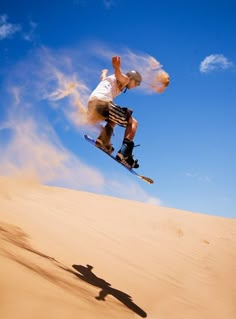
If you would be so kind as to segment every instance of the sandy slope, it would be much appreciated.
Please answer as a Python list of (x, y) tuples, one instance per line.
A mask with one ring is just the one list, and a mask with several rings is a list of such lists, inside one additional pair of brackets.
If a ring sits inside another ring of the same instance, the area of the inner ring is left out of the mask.
[(99, 318), (138, 318), (142, 317), (162, 319), (236, 319), (236, 220), (222, 218), (170, 209), (88, 193), (40, 185), (33, 182), (16, 180), (0, 176), (0, 318), (8, 319), (57, 318), (80, 318), (84, 319)]

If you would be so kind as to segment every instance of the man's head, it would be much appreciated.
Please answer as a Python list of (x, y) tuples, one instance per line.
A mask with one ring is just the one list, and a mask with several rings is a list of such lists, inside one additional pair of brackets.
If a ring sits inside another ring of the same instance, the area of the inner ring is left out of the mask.
[(128, 72), (125, 74), (129, 77), (129, 81), (126, 88), (131, 89), (135, 87), (140, 85), (142, 81), (142, 77), (140, 73), (138, 71), (132, 70)]

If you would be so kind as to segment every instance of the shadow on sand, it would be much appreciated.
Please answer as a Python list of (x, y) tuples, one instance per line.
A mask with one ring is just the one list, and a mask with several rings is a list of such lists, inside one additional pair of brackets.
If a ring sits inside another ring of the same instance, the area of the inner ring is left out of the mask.
[(78, 272), (70, 271), (82, 280), (88, 283), (101, 289), (99, 292), (98, 296), (94, 297), (98, 300), (105, 301), (105, 297), (108, 295), (111, 295), (117, 299), (127, 307), (140, 316), (144, 318), (148, 316), (147, 315), (145, 311), (144, 311), (139, 307), (132, 301), (132, 297), (125, 293), (121, 291), (111, 287), (111, 284), (105, 281), (105, 280), (98, 277), (92, 272), (93, 267), (90, 265), (86, 265), (86, 267), (81, 265), (75, 265), (75, 264), (71, 266)]
[(34, 259), (29, 256), (23, 256), (13, 253), (7, 246), (1, 245), (5, 242), (9, 243), (10, 245), (29, 252), (29, 253), (47, 260), (56, 267), (58, 267), (63, 270), (72, 274), (84, 281), (92, 285), (101, 289), (95, 298), (104, 302), (107, 295), (111, 295), (117, 299), (128, 308), (143, 318), (147, 317), (146, 313), (132, 301), (132, 297), (122, 291), (112, 288), (110, 283), (106, 282), (105, 280), (98, 277), (92, 272), (93, 267), (89, 265), (84, 266), (80, 265), (71, 265), (77, 271), (75, 271), (62, 264), (54, 258), (47, 255), (32, 247), (28, 241), (28, 235), (20, 228), (16, 226), (8, 224), (0, 223), (0, 254), (16, 262), (37, 274), (41, 276), (45, 279), (55, 284), (64, 289), (66, 289), (74, 293), (78, 290), (78, 286), (73, 284), (63, 277), (54, 273), (54, 271), (42, 266), (40, 267)]

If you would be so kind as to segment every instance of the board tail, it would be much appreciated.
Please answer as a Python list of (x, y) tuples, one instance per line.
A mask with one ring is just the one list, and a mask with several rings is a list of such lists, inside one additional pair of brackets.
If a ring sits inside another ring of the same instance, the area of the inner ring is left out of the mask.
[(84, 138), (90, 143), (94, 146), (99, 149), (106, 154), (115, 161), (119, 164), (125, 168), (131, 173), (137, 177), (141, 179), (150, 184), (152, 184), (155, 182), (150, 178), (140, 174), (131, 168), (126, 166), (125, 164), (119, 161), (111, 154), (110, 154), (101, 148), (97, 147), (96, 144), (95, 140), (89, 136), (88, 135), (84, 135)]

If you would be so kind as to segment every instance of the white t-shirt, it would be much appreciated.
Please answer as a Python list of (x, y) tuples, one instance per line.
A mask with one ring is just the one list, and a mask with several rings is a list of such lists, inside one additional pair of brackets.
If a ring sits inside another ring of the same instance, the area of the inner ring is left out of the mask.
[(118, 87), (117, 85), (117, 81), (115, 76), (114, 74), (107, 77), (99, 83), (92, 93), (91, 94), (89, 98), (89, 101), (96, 99), (97, 99), (105, 101), (113, 101), (115, 97), (119, 95), (121, 92)]

